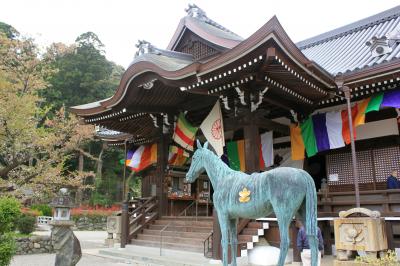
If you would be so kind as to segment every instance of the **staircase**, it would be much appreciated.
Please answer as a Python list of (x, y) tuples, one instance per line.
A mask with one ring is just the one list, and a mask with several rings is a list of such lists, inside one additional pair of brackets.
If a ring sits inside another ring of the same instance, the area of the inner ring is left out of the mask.
[(265, 222), (257, 221), (253, 220), (248, 223), (247, 223), (246, 227), (242, 230), (238, 236), (238, 250), (239, 248), (238, 256), (242, 257), (247, 256), (249, 250), (254, 248), (254, 243), (258, 242), (259, 240), (259, 236), (263, 236), (264, 234), (264, 230), (269, 228), (269, 224)]
[(154, 223), (148, 225), (148, 227), (143, 229), (142, 232), (138, 233), (135, 238), (130, 241), (132, 245), (146, 246), (151, 247), (160, 247), (160, 243), (163, 249), (169, 249), (182, 250), (203, 253), (204, 251), (204, 242), (209, 236), (213, 229), (213, 217), (201, 217), (197, 217), (182, 216), (176, 217), (168, 216), (164, 216), (159, 219), (154, 221)]

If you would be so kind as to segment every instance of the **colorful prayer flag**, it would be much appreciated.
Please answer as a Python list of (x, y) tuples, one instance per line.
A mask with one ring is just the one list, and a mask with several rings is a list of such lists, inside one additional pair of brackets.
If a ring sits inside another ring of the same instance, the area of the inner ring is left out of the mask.
[[(350, 130), (349, 125), (348, 114), (347, 109), (341, 111), (342, 123), (342, 135), (344, 140), (346, 144), (350, 144), (351, 140), (350, 139)], [(356, 138), (356, 134), (355, 123), (355, 118), (358, 112), (358, 108), (357, 104), (351, 108), (352, 115), (352, 119), (353, 123), (352, 122), (353, 127), (354, 141)]]
[(376, 95), (371, 97), (371, 99), (368, 104), (367, 109), (366, 108), (365, 113), (367, 113), (371, 111), (379, 111), (381, 103), (382, 103), (384, 94), (382, 93), (380, 93)]
[(314, 133), (318, 150), (318, 152), (324, 151), (330, 149), (328, 131), (327, 132), (326, 119), (326, 114), (324, 113), (320, 113), (322, 114), (317, 114), (312, 116), (312, 120)]
[(342, 132), (342, 128), (343, 126), (342, 121), (341, 112), (330, 112), (326, 113), (326, 125), (328, 136), (330, 149), (334, 149), (344, 147), (345, 145), (343, 138)]
[(307, 156), (310, 157), (316, 154), (318, 151), (316, 140), (313, 127), (313, 122), (311, 117), (307, 119), (300, 125), (301, 129), (301, 134), (303, 138), (304, 145), (307, 153)]
[(245, 144), (244, 140), (241, 140), (237, 141), (227, 142), (227, 150), (229, 162), (229, 165), (231, 169), (244, 172), (246, 168), (245, 165)]
[(218, 100), (206, 118), (202, 123), (200, 127), (205, 137), (214, 149), (218, 157), (222, 156), (223, 152), (223, 147), (225, 146), (224, 131), (222, 116), (219, 100)]
[(180, 113), (178, 120), (176, 124), (174, 133), (173, 138), (173, 140), (183, 148), (188, 150), (193, 151), (193, 148), (195, 136), (198, 129), (198, 128), (191, 125), (186, 119), (183, 113)]
[(128, 166), (132, 168), (132, 170), (137, 172), (140, 171), (157, 162), (157, 143), (153, 143), (155, 144), (145, 146), (141, 145), (134, 153), (132, 157)]
[(184, 150), (183, 149), (176, 146), (170, 146), (169, 151), (168, 163), (169, 165), (178, 166), (183, 166), (188, 160), (190, 156), (189, 153)]
[(260, 156), (260, 164), (261, 168), (272, 166), (274, 163), (273, 142), (273, 131), (263, 133), (260, 137), (261, 139)]
[(400, 108), (400, 90), (391, 90), (393, 91), (388, 91), (384, 93), (383, 99), (381, 105), (382, 106), (398, 108)]
[(359, 125), (365, 124), (365, 114), (368, 106), (371, 99), (371, 97), (367, 98), (357, 104), (358, 106), (357, 113), (354, 119), (354, 125), (355, 127)]
[(291, 148), (292, 160), (303, 160), (305, 156), (304, 157), (305, 148), (301, 132), (301, 127), (294, 124), (290, 124), (290, 132)]

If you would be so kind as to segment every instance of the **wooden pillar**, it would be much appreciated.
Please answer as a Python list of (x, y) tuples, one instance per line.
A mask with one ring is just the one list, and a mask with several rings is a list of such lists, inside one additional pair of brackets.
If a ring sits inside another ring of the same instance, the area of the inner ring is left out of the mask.
[(245, 156), (246, 172), (249, 173), (257, 172), (260, 170), (259, 161), (260, 138), (258, 130), (258, 126), (255, 124), (256, 116), (254, 112), (249, 112), (245, 118), (245, 124), (243, 128), (244, 132), (245, 148)]
[(121, 241), (120, 246), (121, 248), (125, 248), (125, 247), (129, 240), (128, 241), (129, 229), (129, 222), (128, 207), (128, 203), (129, 202), (125, 201), (122, 203), (121, 214)]
[(159, 140), (157, 144), (157, 156), (156, 179), (156, 193), (159, 205), (159, 216), (167, 215), (168, 211), (168, 207), (167, 192), (164, 187), (164, 183), (166, 174), (165, 173), (168, 161), (168, 148), (170, 136), (162, 132), (163, 122), (160, 116), (157, 124), (160, 125), (160, 135)]
[(221, 255), (220, 251), (221, 247), (221, 233), (216, 209), (214, 207), (213, 212), (213, 237), (212, 242), (213, 240), (212, 251), (212, 258), (216, 260), (220, 260), (221, 259)]
[(290, 226), (290, 236), (292, 244), (293, 252), (293, 262), (301, 262), (301, 256), (300, 252), (297, 247), (297, 236), (299, 229), (295, 226), (295, 222), (292, 222)]

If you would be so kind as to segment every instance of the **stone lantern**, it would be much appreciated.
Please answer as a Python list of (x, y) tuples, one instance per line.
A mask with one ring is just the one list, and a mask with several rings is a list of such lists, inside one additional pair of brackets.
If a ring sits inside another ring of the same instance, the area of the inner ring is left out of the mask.
[(50, 205), (54, 208), (54, 216), (53, 214), (54, 221), (70, 221), (71, 213), (71, 209), (74, 205), (73, 206), (72, 201), (68, 194), (67, 189), (60, 189), (59, 195), (55, 197)]
[(69, 196), (67, 189), (63, 188), (59, 192), (50, 205), (54, 208), (54, 220), (50, 223), (52, 226), (52, 232), (51, 236), (54, 249), (56, 252), (56, 257), (55, 266), (75, 266), (79, 261), (82, 255), (81, 249), (79, 241), (76, 237), (71, 229), (74, 223), (71, 219), (71, 208), (73, 207), (72, 200)]

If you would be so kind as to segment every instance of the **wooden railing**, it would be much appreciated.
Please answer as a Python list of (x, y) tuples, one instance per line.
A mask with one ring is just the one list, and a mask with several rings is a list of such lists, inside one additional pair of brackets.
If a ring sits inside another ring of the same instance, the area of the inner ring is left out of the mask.
[(212, 256), (213, 246), (212, 238), (213, 240), (213, 231), (212, 231), (203, 242), (203, 251), (204, 257), (211, 258)]
[(152, 197), (144, 198), (137, 198), (129, 202), (127, 207), (126, 207), (128, 214), (124, 216), (124, 209), (122, 212), (122, 226), (126, 235), (127, 235), (123, 242), (121, 238), (121, 247), (124, 242), (129, 243), (131, 239), (136, 238), (137, 236), (145, 227), (158, 218), (158, 210), (157, 212), (158, 205), (157, 200), (155, 196)]

